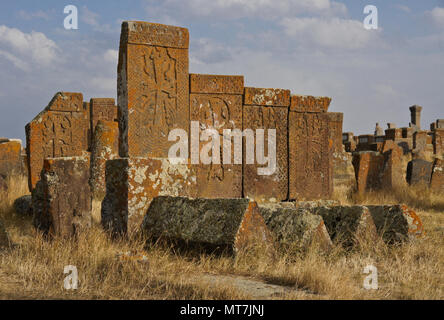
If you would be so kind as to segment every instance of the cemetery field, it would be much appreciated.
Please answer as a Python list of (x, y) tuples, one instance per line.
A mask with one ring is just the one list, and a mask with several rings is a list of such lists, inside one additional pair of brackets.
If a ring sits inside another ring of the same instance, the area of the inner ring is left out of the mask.
[[(259, 250), (239, 254), (236, 258), (195, 252), (182, 252), (163, 244), (154, 244), (147, 247), (146, 242), (139, 238), (112, 241), (100, 226), (96, 226), (70, 239), (55, 238), (50, 241), (44, 239), (32, 225), (32, 216), (18, 216), (12, 208), (13, 200), (28, 192), (26, 179), (15, 178), (10, 181), (9, 193), (2, 195), (0, 217), (14, 244), (12, 248), (0, 252), (0, 299), (443, 299), (444, 266), (444, 199), (426, 190), (408, 189), (401, 193), (368, 193), (361, 197), (352, 194), (346, 190), (338, 190), (335, 196), (344, 204), (376, 204), (405, 203), (414, 209), (423, 222), (426, 232), (426, 237), (397, 247), (389, 247), (381, 242), (364, 243), (348, 251), (336, 244), (329, 252), (324, 252), (314, 245), (305, 251), (288, 254), (279, 251), (273, 256), (265, 255)], [(362, 287), (366, 275), (362, 272), (367, 265), (375, 265), (378, 271), (378, 290), (366, 290)], [(77, 267), (79, 283), (77, 290), (65, 290), (64, 285), (64, 267), (69, 265)]]

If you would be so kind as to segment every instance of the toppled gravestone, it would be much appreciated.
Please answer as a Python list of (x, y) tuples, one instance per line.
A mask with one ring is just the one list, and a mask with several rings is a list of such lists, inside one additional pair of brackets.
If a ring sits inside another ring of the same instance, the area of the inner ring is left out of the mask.
[(155, 198), (152, 202), (144, 218), (142, 226), (144, 234), (155, 239), (162, 238), (191, 245), (195, 245), (214, 250), (226, 250), (235, 254), (242, 250), (258, 245), (266, 249), (272, 247), (272, 236), (264, 221), (256, 203), (247, 199), (192, 199), (180, 197), (172, 197), (164, 196)]
[(326, 227), (331, 238), (334, 242), (342, 244), (345, 247), (356, 245), (360, 241), (367, 239), (376, 239), (377, 235), (375, 225), (372, 219), (372, 217), (368, 209), (364, 206), (333, 206), (331, 207), (321, 207), (313, 208), (313, 212), (319, 215), (323, 218)]
[(322, 249), (327, 250), (331, 247), (332, 243), (329, 235), (321, 216), (313, 214), (309, 210), (301, 208), (295, 208), (294, 203), (285, 203), (273, 204), (260, 204), (259, 207), (260, 212), (264, 219), (267, 226), (273, 234), (278, 243), (286, 250), (291, 249), (303, 249), (309, 247), (314, 241), (319, 244)]
[(7, 248), (11, 246), (11, 243), (7, 232), (3, 225), (3, 224), (0, 220), (0, 250), (3, 249)]
[(124, 158), (111, 160), (106, 162), (106, 195), (102, 203), (101, 216), (103, 225), (105, 229), (110, 231), (115, 235), (129, 233), (140, 230), (140, 226), (152, 199), (160, 195), (183, 196), (195, 197), (197, 191), (196, 182), (197, 181), (194, 167), (188, 164), (173, 164), (166, 158)]
[(30, 195), (26, 195), (16, 199), (13, 204), (13, 207), (16, 213), (23, 216), (31, 216), (32, 214), (32, 196)]
[(91, 223), (91, 197), (90, 188), (88, 183), (89, 177), (89, 157), (65, 157), (63, 158), (53, 158), (45, 159), (42, 179), (33, 192), (34, 225), (47, 234), (65, 237), (70, 237), (90, 227)]
[(424, 230), (422, 222), (415, 212), (406, 206), (404, 205), (393, 205), (391, 206), (367, 206), (375, 224), (378, 233), (386, 243), (392, 244), (404, 242), (413, 239), (422, 237), (424, 234)]

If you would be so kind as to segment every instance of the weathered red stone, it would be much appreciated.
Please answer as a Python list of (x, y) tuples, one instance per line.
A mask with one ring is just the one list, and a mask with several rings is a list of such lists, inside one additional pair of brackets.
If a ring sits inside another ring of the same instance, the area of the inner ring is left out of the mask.
[[(270, 175), (262, 175), (258, 173), (258, 168), (265, 165), (251, 164), (247, 164), (244, 158), (243, 173), (243, 196), (259, 201), (271, 200), (278, 201), (286, 200), (288, 195), (288, 120), (289, 94), (288, 90), (274, 89), (246, 88), (245, 102), (243, 108), (243, 130), (250, 129), (256, 132), (257, 129), (264, 129), (264, 151), (265, 155), (269, 155), (268, 144), (268, 129), (276, 129), (276, 169), (274, 173)], [(247, 103), (257, 103), (254, 105), (247, 105)], [(278, 106), (286, 103), (286, 106)]]
[(316, 113), (327, 112), (329, 106), (332, 98), (326, 97), (318, 97), (298, 95), (292, 95), (291, 98), (290, 111), (301, 112), (312, 112)]
[[(201, 160), (197, 166), (197, 176), (198, 196), (206, 198), (238, 198), (242, 197), (242, 163), (238, 164), (234, 163), (234, 142), (232, 138), (232, 145), (231, 164), (223, 164), (223, 143), (224, 145), (223, 132), (224, 129), (237, 129), (242, 131), (242, 94), (220, 93), (225, 91), (230, 92), (243, 92), (243, 76), (203, 75), (196, 75), (190, 78), (192, 84), (191, 87), (195, 88), (195, 92), (191, 91), (190, 98), (190, 105), (191, 121), (199, 121), (199, 128), (198, 132), (192, 133), (200, 136), (203, 129), (214, 129), (219, 132), (220, 152), (219, 151), (220, 164), (203, 164)], [(200, 142), (199, 156), (203, 147), (211, 143), (212, 142)], [(218, 93), (210, 93), (211, 84), (215, 82), (218, 84), (213, 91)], [(194, 83), (195, 79), (199, 83)]]
[(59, 92), (54, 97), (44, 111), (39, 114), (26, 126), (27, 148), (28, 167), (29, 177), (29, 187), (31, 191), (36, 185), (43, 167), (43, 162), (45, 158), (82, 156), (88, 149), (88, 139), (89, 117), (88, 110), (84, 109), (83, 97), (81, 93), (75, 93)]
[(98, 121), (100, 120), (109, 121), (113, 121), (117, 120), (118, 116), (117, 111), (117, 107), (115, 104), (115, 99), (111, 98), (92, 98), (90, 101), (90, 118), (91, 124), (90, 126), (91, 130), (91, 134), (94, 135), (95, 129)]
[(289, 107), (290, 103), (290, 90), (269, 88), (263, 88), (245, 87), (244, 96), (244, 105), (268, 106), (272, 106)]
[(65, 237), (70, 237), (82, 231), (91, 226), (91, 195), (88, 183), (89, 177), (89, 157), (64, 157), (62, 158), (53, 158), (45, 159), (44, 164), (44, 172), (42, 176), (43, 192), (45, 199), (44, 207), (45, 213), (50, 219), (49, 234)]
[(444, 160), (438, 159), (436, 159), (434, 163), (431, 180), (430, 186), (432, 190), (436, 190), (435, 191), (444, 193)]
[(119, 152), (122, 157), (152, 157), (167, 158), (169, 149), (174, 142), (168, 141), (169, 132), (173, 129), (179, 128), (189, 132), (189, 92), (188, 53), (189, 35), (187, 29), (165, 25), (133, 21), (127, 21), (122, 23), (118, 70), (118, 96), (120, 135)]
[(6, 139), (6, 141), (0, 142), (0, 176), (5, 179), (12, 176), (23, 174), (23, 167), (21, 153), (21, 142), (18, 140), (10, 140)]
[(382, 171), (384, 163), (384, 156), (378, 152), (368, 151), (364, 151), (360, 152), (353, 153), (353, 166), (354, 166), (358, 192), (362, 193), (369, 190), (374, 190), (380, 188), (380, 172)]
[(106, 161), (106, 195), (102, 204), (102, 225), (114, 234), (123, 234), (127, 232), (132, 233), (139, 230), (143, 218), (153, 198), (163, 195), (196, 197), (196, 175), (192, 166), (188, 164), (171, 164), (168, 159), (143, 158), (125, 158)]
[(94, 199), (101, 200), (104, 198), (106, 190), (106, 184), (105, 175), (106, 161), (117, 158), (118, 156), (118, 144), (119, 132), (118, 123), (113, 121), (98, 120), (95, 129), (93, 140), (93, 144), (91, 147), (91, 166), (90, 182), (93, 198)]
[(303, 113), (290, 111), (289, 116), (289, 198), (292, 199), (304, 200), (325, 199), (330, 197), (333, 191), (332, 164), (332, 154), (329, 142), (328, 124), (329, 120), (325, 113)]

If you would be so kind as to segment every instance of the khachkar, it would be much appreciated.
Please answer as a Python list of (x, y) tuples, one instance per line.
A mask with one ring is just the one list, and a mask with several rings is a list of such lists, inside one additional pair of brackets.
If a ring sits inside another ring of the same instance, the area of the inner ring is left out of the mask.
[(332, 171), (332, 151), (329, 145), (329, 118), (326, 113), (332, 99), (325, 97), (302, 96), (296, 95), (291, 97), (289, 117), (289, 198), (298, 200), (307, 199), (328, 199), (331, 195), (333, 190)]
[[(242, 155), (237, 164), (234, 149), (236, 141), (231, 144), (231, 160), (227, 164), (223, 158), (222, 148), (227, 145), (223, 135), (225, 129), (236, 130), (242, 130), (242, 96), (244, 88), (244, 76), (207, 75), (199, 74), (190, 74), (190, 111), (192, 124), (191, 129), (191, 138), (202, 136), (201, 130), (215, 130), (216, 137), (208, 137), (209, 142), (201, 142), (198, 147), (191, 141), (191, 163), (197, 166), (197, 179), (198, 197), (209, 198), (242, 198)], [(209, 156), (212, 161), (208, 165), (201, 155)]]
[(247, 164), (244, 158), (243, 177), (243, 190), (244, 196), (259, 201), (265, 201), (270, 200), (279, 201), (286, 200), (288, 195), (288, 110), (290, 103), (290, 90), (276, 89), (256, 88), (246, 87), (244, 94), (243, 117), (243, 129), (250, 129), (254, 131), (258, 129), (264, 129), (264, 156), (270, 156), (268, 137), (268, 132), (271, 128), (276, 130), (276, 136), (275, 143), (276, 165), (274, 173), (270, 175), (259, 175), (258, 168), (264, 166), (256, 164)]
[(43, 168), (44, 159), (49, 158), (63, 157), (82, 156), (88, 149), (89, 110), (86, 109), (87, 104), (83, 104), (83, 95), (79, 93), (58, 92), (53, 98), (47, 107), (32, 120), (26, 127), (27, 151), (29, 178), (29, 187), (32, 191), (40, 179), (40, 174)]
[(120, 43), (118, 71), (118, 95), (120, 140), (119, 147), (119, 154), (124, 157), (152, 157), (167, 158), (169, 148), (174, 142), (168, 142), (169, 132), (173, 129), (179, 128), (189, 132), (189, 93), (188, 56), (189, 34), (187, 29), (178, 27), (142, 22), (129, 21), (123, 22)]

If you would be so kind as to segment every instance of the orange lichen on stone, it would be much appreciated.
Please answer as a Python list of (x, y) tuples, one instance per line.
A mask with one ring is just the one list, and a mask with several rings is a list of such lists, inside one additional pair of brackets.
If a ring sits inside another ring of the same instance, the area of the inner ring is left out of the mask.
[(411, 209), (405, 205), (401, 205), (402, 212), (403, 214), (406, 218), (408, 222), (408, 233), (410, 236), (417, 237), (417, 238), (422, 237), (425, 235), (425, 231), (423, 227), (423, 224), (421, 220), (414, 210)]
[(202, 74), (190, 74), (190, 93), (223, 94), (243, 94), (244, 86), (244, 77), (242, 76), (218, 75)]
[(331, 98), (327, 97), (318, 97), (310, 96), (296, 95), (292, 95), (291, 98), (290, 111), (301, 112), (327, 112), (329, 106), (331, 102)]
[(117, 158), (118, 156), (118, 144), (119, 134), (118, 123), (112, 121), (98, 120), (93, 137), (93, 144), (91, 147), (90, 183), (92, 190), (93, 198), (98, 199), (103, 199), (106, 190), (105, 185), (106, 187), (105, 175), (106, 161)]
[(235, 238), (234, 246), (237, 251), (246, 250), (250, 249), (256, 243), (262, 243), (264, 249), (268, 246), (273, 247), (273, 239), (272, 235), (270, 231), (265, 223), (264, 219), (260, 213), (257, 203), (253, 201), (250, 201), (247, 209), (238, 231)]
[(84, 109), (83, 96), (81, 93), (75, 93), (59, 92), (54, 97), (46, 108), (31, 121), (26, 127), (27, 151), (27, 156), (29, 177), (28, 178), (30, 190), (34, 189), (35, 185), (40, 179), (40, 174), (43, 167), (43, 162), (45, 158), (61, 157), (82, 156), (88, 149), (88, 139), (89, 117), (88, 110)]
[(305, 200), (326, 199), (330, 198), (333, 191), (333, 185), (332, 154), (329, 144), (329, 130), (328, 126), (329, 120), (326, 113), (304, 113), (289, 111), (289, 200)]
[(109, 121), (113, 121), (117, 120), (118, 115), (117, 114), (117, 107), (115, 104), (115, 99), (111, 98), (92, 98), (90, 101), (90, 109), (91, 131), (92, 135), (94, 135), (96, 125), (99, 120)]
[(245, 87), (244, 96), (244, 105), (269, 106), (274, 106), (289, 107), (290, 103), (290, 90), (269, 88), (265, 88)]
[(152, 157), (167, 158), (169, 149), (174, 143), (167, 140), (171, 130), (179, 128), (189, 132), (189, 100), (188, 47), (189, 37), (187, 29), (171, 26), (141, 22), (130, 22), (122, 23), (122, 29), (119, 54), (118, 75), (118, 114), (120, 129), (119, 155), (126, 157)]
[(432, 172), (432, 176), (430, 185), (431, 189), (440, 192), (444, 193), (444, 160), (439, 159), (435, 159), (435, 160)]
[(379, 152), (367, 151), (364, 151), (353, 154), (353, 163), (357, 185), (358, 192), (362, 193), (369, 190), (374, 190), (380, 188), (380, 172), (382, 171), (384, 163), (384, 157)]
[[(217, 155), (220, 159), (219, 164), (215, 163), (208, 164), (200, 163), (192, 166), (197, 166), (197, 174), (198, 196), (206, 198), (238, 198), (242, 197), (242, 163), (234, 163), (234, 142), (232, 142), (231, 164), (224, 164), (222, 159), (224, 142), (223, 135), (225, 129), (237, 129), (242, 131), (242, 96), (243, 88), (238, 89), (241, 94), (211, 93), (196, 93), (191, 90), (190, 99), (190, 107), (191, 121), (199, 122), (199, 126), (193, 134), (200, 136), (203, 130), (208, 129), (215, 129), (219, 134), (219, 143), (220, 147)], [(243, 85), (243, 76), (205, 75), (197, 75), (193, 78), (198, 80), (199, 84), (193, 87), (207, 88), (211, 88), (211, 82), (214, 80), (221, 85), (218, 90), (234, 88)], [(212, 142), (200, 142), (199, 155), (204, 146)], [(230, 81), (235, 82), (230, 85)], [(191, 150), (193, 154), (196, 152)]]
[(102, 223), (106, 229), (110, 229), (113, 233), (118, 234), (137, 231), (148, 208), (153, 198), (163, 195), (195, 197), (196, 187), (196, 176), (190, 164), (173, 164), (167, 159), (145, 158), (124, 158), (111, 160), (106, 162), (106, 195), (102, 205)]
[(21, 144), (21, 141), (12, 140), (8, 140), (0, 143), (0, 176), (4, 178), (22, 173)]

